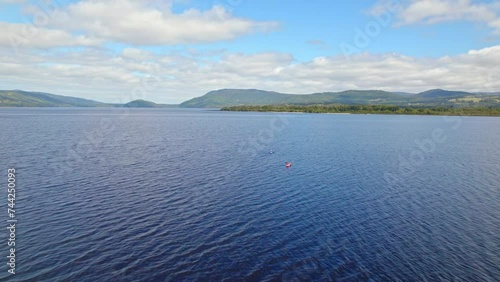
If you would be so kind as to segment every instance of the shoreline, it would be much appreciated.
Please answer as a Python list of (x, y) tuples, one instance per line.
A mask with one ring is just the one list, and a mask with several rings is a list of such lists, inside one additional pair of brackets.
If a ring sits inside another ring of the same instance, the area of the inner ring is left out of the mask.
[(483, 106), (467, 107), (447, 107), (442, 105), (428, 106), (414, 106), (392, 105), (372, 105), (358, 104), (354, 105), (338, 104), (321, 104), (317, 105), (253, 105), (246, 106), (245, 105), (224, 107), (220, 111), (263, 112), (283, 112), (304, 113), (335, 114), (360, 114), (367, 115), (371, 114), (398, 115), (439, 116), (489, 116), (500, 117), (500, 107), (487, 107)]
[(389, 115), (412, 116), (452, 116), (475, 117), (500, 117), (500, 114), (496, 115), (485, 115), (477, 114), (479, 115), (469, 114), (455, 114), (451, 113), (445, 114), (417, 114), (411, 113), (413, 114), (395, 113), (333, 113), (323, 112), (325, 113), (319, 112), (307, 112), (273, 111), (255, 111), (247, 110), (249, 111), (235, 110), (221, 110), (219, 111), (232, 112), (242, 112), (265, 113), (270, 113), (293, 114), (316, 114), (339, 115)]

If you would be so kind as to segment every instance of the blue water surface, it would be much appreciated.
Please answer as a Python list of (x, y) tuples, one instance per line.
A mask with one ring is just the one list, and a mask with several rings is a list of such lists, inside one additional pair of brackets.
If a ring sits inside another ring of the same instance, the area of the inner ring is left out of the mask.
[[(4, 226), (0, 240), (4, 263), (0, 263), (0, 280), (27, 281), (427, 281), (500, 281), (500, 118), (378, 115), (349, 115), (221, 112), (216, 110), (162, 109), (122, 109), (0, 108), (0, 183), (5, 183), (1, 198), (6, 198), (7, 168), (15, 167), (17, 180), (16, 276), (7, 274), (7, 232)], [(7, 200), (3, 200), (3, 221), (6, 227)], [(284, 162), (292, 162), (292, 167), (287, 169)]]

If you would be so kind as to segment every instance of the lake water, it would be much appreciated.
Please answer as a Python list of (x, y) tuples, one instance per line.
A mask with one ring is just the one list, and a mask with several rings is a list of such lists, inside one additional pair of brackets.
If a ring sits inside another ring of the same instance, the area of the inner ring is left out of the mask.
[[(1, 265), (0, 280), (25, 281), (327, 281), (500, 281), (500, 118), (412, 116), (248, 113), (221, 112), (213, 110), (161, 109), (0, 109), (0, 147), (2, 198), (7, 196), (7, 168), (15, 167), (17, 180), (16, 276), (7, 274), (7, 200), (2, 200)], [(284, 167), (287, 161), (293, 163), (291, 168)]]

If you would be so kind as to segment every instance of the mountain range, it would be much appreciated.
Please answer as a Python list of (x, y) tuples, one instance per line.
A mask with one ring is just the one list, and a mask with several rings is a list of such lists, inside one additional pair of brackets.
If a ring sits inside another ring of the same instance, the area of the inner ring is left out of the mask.
[(314, 104), (391, 105), (438, 106), (453, 106), (457, 107), (474, 106), (487, 106), (500, 107), (500, 93), (476, 93), (461, 91), (450, 91), (439, 89), (435, 89), (415, 94), (400, 92), (390, 92), (378, 90), (350, 90), (339, 92), (328, 92), (308, 94), (286, 94), (277, 92), (254, 89), (222, 89), (209, 92), (201, 97), (194, 98), (177, 105), (157, 104), (149, 101), (137, 100), (124, 104), (111, 104), (85, 99), (40, 92), (31, 92), (19, 90), (0, 90), (0, 107), (121, 107), (144, 108), (176, 107), (189, 108), (218, 108), (243, 105), (309, 105)]
[(85, 99), (40, 92), (33, 92), (18, 90), (0, 90), (0, 107), (118, 107), (141, 108), (177, 107), (177, 105), (157, 104), (149, 101), (139, 100), (135, 100), (125, 104), (120, 104), (106, 103)]
[(0, 90), (0, 106), (3, 107), (94, 107), (109, 106), (108, 104), (86, 99), (58, 95), (40, 92), (31, 92), (19, 90)]
[(416, 94), (412, 94), (403, 92), (390, 92), (378, 90), (351, 90), (339, 92), (328, 92), (309, 94), (285, 94), (277, 92), (252, 89), (223, 89), (209, 92), (203, 96), (189, 100), (180, 104), (179, 107), (198, 108), (220, 108), (229, 106), (252, 105), (279, 105), (283, 104), (302, 105), (320, 104), (389, 105), (440, 106), (471, 106), (475, 105), (488, 106), (500, 106), (500, 95), (494, 95), (497, 93), (475, 93), (460, 91), (450, 91), (439, 89), (434, 89)]

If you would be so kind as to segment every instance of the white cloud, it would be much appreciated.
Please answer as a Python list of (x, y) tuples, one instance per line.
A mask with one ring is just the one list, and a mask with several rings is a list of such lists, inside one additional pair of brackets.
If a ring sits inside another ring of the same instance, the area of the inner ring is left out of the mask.
[(136, 49), (125, 49), (121, 54), (111, 54), (105, 50), (96, 48), (81, 50), (77, 52), (36, 52), (17, 57), (8, 54), (10, 49), (0, 49), (0, 82), (4, 89), (19, 88), (29, 90), (45, 91), (59, 94), (72, 95), (110, 102), (125, 102), (134, 98), (131, 93), (134, 88), (142, 85), (142, 80), (150, 75), (159, 78), (159, 85), (155, 90), (147, 93), (146, 99), (166, 103), (178, 103), (193, 97), (200, 96), (211, 90), (223, 88), (254, 88), (271, 90), (289, 93), (307, 93), (353, 89), (378, 89), (390, 91), (419, 92), (434, 88), (471, 91), (500, 91), (500, 45), (487, 48), (474, 50), (455, 56), (446, 56), (438, 58), (418, 58), (394, 54), (382, 54), (376, 55), (365, 53), (352, 56), (350, 61), (345, 60), (343, 56), (329, 57), (319, 57), (307, 62), (296, 62), (292, 55), (284, 53), (271, 53), (243, 54), (226, 52), (217, 60), (208, 60), (190, 56), (191, 51), (159, 55)]
[(93, 46), (97, 46), (99, 45), (104, 41), (82, 35), (72, 35), (72, 34), (61, 30), (49, 29), (42, 27), (38, 27), (29, 23), (10, 23), (0, 22), (0, 46), (15, 48), (16, 50), (28, 48), (43, 48), (60, 47)]
[[(258, 22), (235, 17), (223, 8), (217, 6), (205, 11), (191, 9), (179, 14), (172, 13), (171, 1), (87, 0), (63, 6), (54, 6), (47, 18), (39, 18), (36, 24), (0, 22), (0, 82), (3, 89), (20, 89), (42, 91), (83, 97), (108, 102), (127, 102), (133, 98), (131, 92), (143, 83), (144, 78), (152, 75), (159, 79), (159, 86), (143, 98), (164, 103), (176, 103), (201, 95), (213, 89), (228, 88), (256, 88), (291, 93), (307, 93), (353, 89), (379, 89), (391, 91), (419, 92), (433, 88), (473, 91), (500, 91), (500, 45), (467, 52), (461, 55), (436, 58), (418, 58), (394, 54), (382, 54), (376, 55), (365, 53), (351, 56), (349, 62), (342, 56), (314, 58), (307, 62), (297, 62), (291, 54), (274, 52), (250, 54), (234, 53), (219, 49), (198, 49), (194, 46), (167, 53), (149, 52), (134, 45), (157, 45), (206, 42), (232, 39), (252, 32), (272, 30), (277, 24), (273, 22)], [(422, 0), (401, 2), (395, 11), (400, 24), (431, 23), (463, 19), (486, 23), (495, 30), (500, 30), (500, 21), (494, 11), (500, 10), (500, 5), (488, 4), (475, 4), (467, 0)], [(126, 48), (119, 52), (101, 47), (104, 43), (110, 41), (125, 43)], [(33, 19), (41, 10), (35, 6), (26, 6), (24, 12)], [(375, 13), (383, 11), (382, 4), (387, 5), (385, 0), (372, 9)], [(15, 53), (16, 46), (23, 51), (21, 56)], [(53, 47), (80, 47), (74, 48), (50, 49)]]
[(23, 4), (27, 2), (27, 0), (0, 0), (0, 4)]
[[(202, 11), (194, 9), (190, 9), (178, 14), (172, 12), (170, 4), (166, 7), (147, 1), (117, 0), (104, 1), (98, 0), (84, 0), (62, 7), (51, 13), (49, 26), (73, 32), (80, 32), (96, 38), (135, 45), (166, 45), (200, 43), (234, 39), (240, 36), (256, 32), (262, 32), (274, 30), (279, 24), (273, 22), (259, 22), (235, 17), (222, 7), (214, 6), (210, 10)], [(33, 7), (30, 12), (34, 12), (37, 8)]]
[(441, 22), (463, 20), (481, 23), (485, 24), (492, 29), (496, 34), (500, 34), (500, 7), (499, 3), (476, 3), (471, 0), (406, 0), (396, 1), (381, 0), (370, 10), (374, 14), (379, 14), (383, 11), (389, 9), (395, 12), (398, 20), (397, 25), (417, 24), (418, 23), (433, 24)]
[(123, 58), (130, 59), (140, 61), (144, 61), (150, 59), (152, 59), (152, 55), (149, 53), (140, 49), (134, 48), (125, 48), (122, 52), (121, 54)]
[[(35, 5), (27, 4), (21, 7), (24, 15), (22, 23), (14, 23), (0, 22), (0, 46), (13, 45), (17, 48), (49, 48), (53, 47), (98, 46), (106, 42), (115, 42), (138, 46), (153, 45), (168, 45), (206, 43), (234, 39), (238, 37), (256, 32), (265, 32), (273, 30), (279, 26), (276, 22), (259, 22), (232, 16), (230, 12), (219, 6), (215, 6), (205, 11), (190, 9), (178, 14), (172, 12), (172, 1), (160, 1), (156, 0), (144, 1), (122, 0), (84, 0), (63, 6), (57, 1), (40, 1)], [(23, 1), (16, 1), (10, 0), (9, 3), (23, 3)]]

